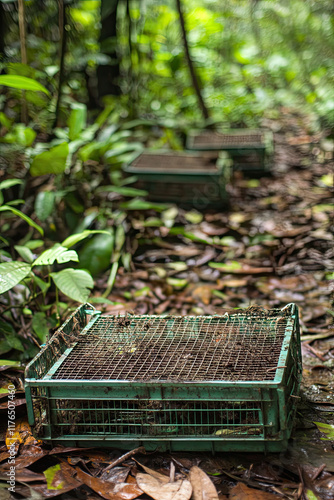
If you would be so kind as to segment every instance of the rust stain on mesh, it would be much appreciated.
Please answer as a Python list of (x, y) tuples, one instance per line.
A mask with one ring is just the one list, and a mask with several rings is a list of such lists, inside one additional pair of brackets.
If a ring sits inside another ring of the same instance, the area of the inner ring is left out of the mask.
[(79, 336), (79, 341), (52, 377), (59, 380), (83, 379), (90, 380), (168, 381), (233, 381), (252, 380), (257, 381), (274, 380), (287, 324), (289, 318), (278, 315), (269, 317), (236, 315), (227, 317), (129, 317), (108, 316), (99, 318), (95, 324), (86, 333)]
[(204, 132), (195, 136), (193, 144), (198, 147), (211, 146), (241, 146), (239, 147), (263, 144), (263, 139), (261, 134), (226, 134), (215, 132)]

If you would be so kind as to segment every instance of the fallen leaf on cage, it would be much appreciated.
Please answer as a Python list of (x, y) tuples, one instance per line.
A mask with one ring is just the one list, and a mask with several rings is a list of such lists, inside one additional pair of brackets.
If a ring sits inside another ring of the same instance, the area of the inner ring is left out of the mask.
[(187, 480), (178, 480), (174, 482), (163, 482), (156, 478), (148, 474), (138, 473), (136, 477), (137, 483), (140, 488), (147, 494), (155, 500), (190, 500), (192, 493), (192, 488), (191, 483)]
[(193, 466), (190, 471), (189, 475), (189, 479), (191, 483), (193, 491), (192, 496), (192, 500), (218, 500), (218, 495), (215, 486), (205, 472), (198, 467), (197, 466)]

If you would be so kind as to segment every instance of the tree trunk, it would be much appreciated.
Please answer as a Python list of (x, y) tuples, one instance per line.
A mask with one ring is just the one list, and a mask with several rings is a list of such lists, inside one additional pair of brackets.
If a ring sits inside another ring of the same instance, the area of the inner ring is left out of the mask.
[(59, 114), (61, 99), (62, 91), (62, 87), (64, 80), (64, 66), (66, 47), (66, 32), (65, 28), (66, 20), (66, 8), (63, 0), (58, 0), (59, 10), (59, 29), (60, 39), (59, 62), (59, 68), (58, 85), (57, 100), (56, 105), (54, 126), (58, 125)]
[[(28, 63), (27, 59), (26, 42), (26, 32), (25, 13), (25, 9), (24, 0), (18, 0), (19, 25), (20, 40), (21, 54), (21, 62), (26, 65)], [(22, 91), (22, 101), (21, 118), (22, 122), (26, 125), (28, 124), (28, 111), (26, 98), (25, 91)]]
[(185, 50), (185, 54), (187, 61), (192, 81), (193, 86), (197, 96), (199, 105), (204, 119), (207, 120), (209, 117), (209, 113), (202, 96), (198, 79), (193, 62), (191, 58), (190, 53), (186, 30), (184, 17), (182, 9), (181, 0), (176, 0), (176, 3), (180, 21), (183, 41), (184, 48)]
[(117, 8), (120, 0), (101, 0), (101, 30), (99, 42), (100, 42), (101, 52), (109, 56), (111, 60), (111, 63), (104, 65), (99, 65), (97, 69), (98, 89), (98, 94), (100, 98), (106, 95), (120, 95), (121, 92), (118, 80), (120, 75), (120, 65), (117, 52), (117, 28), (116, 24), (117, 18)]

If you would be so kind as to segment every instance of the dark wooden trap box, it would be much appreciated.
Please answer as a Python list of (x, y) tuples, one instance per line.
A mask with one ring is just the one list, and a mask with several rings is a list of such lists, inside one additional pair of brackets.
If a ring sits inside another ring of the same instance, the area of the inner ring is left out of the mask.
[(216, 152), (223, 151), (227, 152), (233, 160), (233, 169), (242, 171), (249, 174), (260, 174), (269, 170), (273, 152), (273, 135), (271, 131), (256, 129), (252, 130), (244, 129), (233, 129), (226, 131), (196, 130), (189, 133), (186, 146), (188, 150), (203, 152), (206, 151)]
[(148, 199), (153, 201), (172, 202), (181, 205), (190, 205), (200, 209), (212, 206), (221, 206), (227, 203), (228, 197), (226, 186), (230, 177), (231, 159), (225, 154), (221, 154), (213, 160), (197, 153), (181, 152), (152, 151), (139, 154), (131, 163), (124, 167), (124, 171), (137, 177), (136, 187), (146, 190), (149, 194)]
[(26, 368), (25, 388), (29, 421), (37, 438), (70, 446), (104, 445), (131, 449), (143, 444), (147, 449), (209, 451), (281, 451), (286, 448), (292, 429), (300, 385), (301, 363), (298, 310), (293, 303), (280, 310), (251, 309), (221, 316), (103, 316), (90, 305), (86, 304), (77, 309)]

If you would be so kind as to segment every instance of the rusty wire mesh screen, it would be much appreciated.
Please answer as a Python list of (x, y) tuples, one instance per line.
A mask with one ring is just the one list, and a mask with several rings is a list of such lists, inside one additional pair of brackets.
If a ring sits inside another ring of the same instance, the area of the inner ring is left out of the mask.
[(252, 380), (256, 381), (273, 380), (277, 368), (288, 319), (285, 315), (255, 316), (237, 314), (229, 316), (196, 317), (114, 316), (100, 317), (87, 333), (79, 335), (77, 343), (51, 378), (61, 380), (81, 379), (96, 380), (177, 381), (209, 381), (222, 380), (233, 381)]
[(167, 172), (171, 170), (187, 170), (191, 173), (194, 171), (203, 171), (207, 172), (208, 169), (214, 172), (219, 172), (215, 164), (216, 161), (200, 156), (195, 156), (187, 154), (146, 154), (144, 153), (132, 162), (131, 167), (139, 168), (137, 170), (158, 170)]
[(170, 401), (160, 400), (100, 400), (73, 400), (57, 399), (51, 411), (53, 415), (52, 420), (56, 425), (58, 434), (105, 434), (151, 436), (159, 436), (163, 435), (171, 437), (193, 435), (204, 436), (243, 435), (260, 435), (263, 431), (263, 423), (261, 419), (261, 408), (259, 402), (231, 402), (203, 400), (199, 401), (183, 400)]
[(203, 132), (194, 136), (193, 141), (193, 147), (219, 146), (223, 146), (240, 147), (256, 145), (263, 144), (263, 139), (262, 134), (258, 133), (254, 134), (241, 134), (243, 133), (234, 134), (214, 132)]

